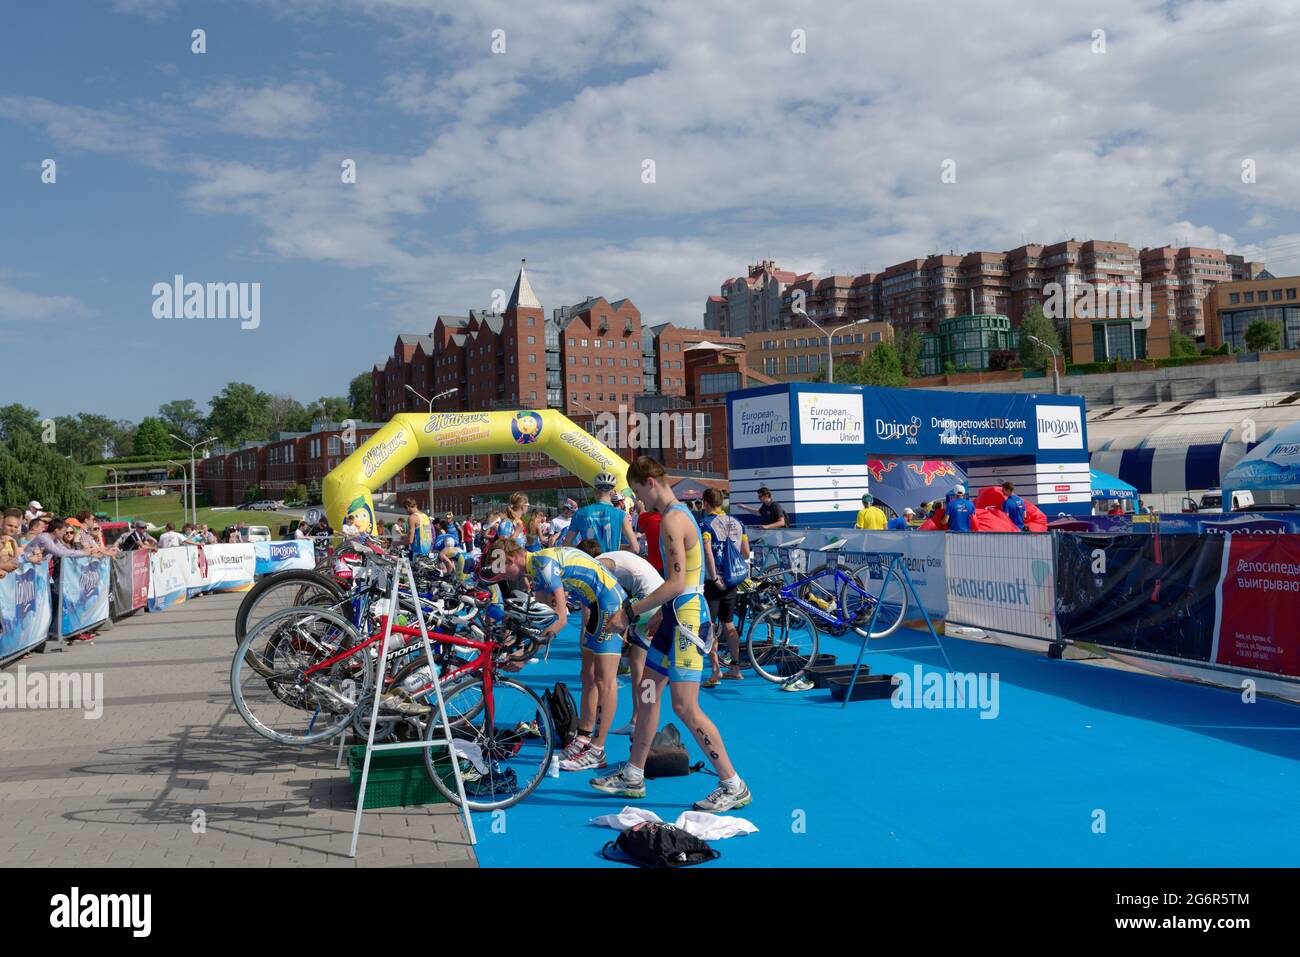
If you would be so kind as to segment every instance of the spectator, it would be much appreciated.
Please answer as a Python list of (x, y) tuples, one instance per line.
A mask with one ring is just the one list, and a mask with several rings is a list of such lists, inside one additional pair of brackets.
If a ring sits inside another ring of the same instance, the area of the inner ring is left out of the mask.
[(299, 522), (295, 531), (294, 536), (295, 540), (304, 540), (310, 537), (306, 520)]
[(240, 529), (237, 525), (227, 529), (225, 535), (225, 541), (229, 544), (239, 544), (243, 542)]
[(915, 518), (915, 511), (909, 507), (904, 509), (903, 515), (890, 519), (887, 525), (887, 530), (911, 530), (911, 523)]
[(149, 551), (157, 550), (158, 544), (152, 537), (147, 534), (147, 525), (143, 520), (138, 520), (134, 523), (131, 531), (118, 540), (117, 546), (120, 551), (132, 551), (138, 549)]
[(568, 497), (562, 504), (559, 514), (550, 520), (550, 545), (559, 545), (572, 522), (573, 515), (577, 508), (577, 502)]
[(758, 515), (760, 526), (765, 529), (775, 529), (791, 527), (791, 523), (783, 507), (775, 501), (770, 490), (765, 486), (757, 490), (760, 504), (758, 508), (742, 504), (737, 507)]
[(406, 542), (407, 534), (407, 529), (400, 518), (391, 523), (389, 536), (392, 548), (397, 548), (401, 546)]
[(213, 545), (218, 544), (218, 538), (206, 524), (201, 526), (201, 529), (204, 545)]
[(961, 532), (966, 533), (972, 531), (970, 523), (974, 510), (974, 505), (966, 498), (964, 486), (958, 485), (953, 488), (953, 497), (949, 502), (946, 510), (947, 516), (947, 530), (951, 532)]
[(703, 501), (709, 512), (701, 523), (704, 562), (704, 593), (713, 627), (718, 628), (727, 643), (731, 661), (729, 669), (723, 674), (717, 652), (717, 642), (712, 642), (709, 654), (712, 668), (711, 677), (703, 682), (703, 687), (714, 687), (724, 679), (739, 680), (743, 678), (740, 665), (739, 634), (735, 624), (739, 582), (728, 584), (723, 577), (723, 561), (726, 555), (726, 544), (730, 542), (747, 563), (751, 554), (743, 525), (724, 511), (722, 492), (710, 487), (704, 492)]
[(184, 542), (184, 537), (175, 530), (173, 523), (166, 524), (164, 533), (159, 537), (159, 544), (161, 548), (171, 548), (181, 546)]
[(1002, 509), (1016, 526), (1022, 531), (1025, 527), (1026, 507), (1025, 500), (1015, 493), (1015, 486), (1011, 481), (1003, 482), (1001, 488), (1005, 498), (1002, 505)]
[(645, 539), (647, 559), (657, 572), (663, 575), (663, 561), (660, 549), (660, 540), (661, 516), (656, 510), (645, 508), (642, 502), (642, 508), (636, 522), (636, 530)]
[(30, 525), (33, 520), (43, 514), (43, 507), (39, 501), (33, 500), (29, 502), (27, 510), (23, 515), (23, 520), (25, 525)]
[[(32, 556), (38, 553), (48, 557), (88, 557), (88, 552), (74, 547), (79, 530), (78, 526), (70, 526), (62, 519), (54, 519), (48, 523), (47, 527), (33, 538), (26, 546), (23, 553), (31, 562), (40, 560)], [(38, 527), (44, 520), (38, 518), (33, 520), (29, 528)]]
[(19, 539), (21, 533), (23, 513), (19, 508), (9, 508), (3, 513), (3, 517), (0, 521), (0, 579), (10, 572), (19, 569), (19, 554), (21, 550)]
[(858, 511), (855, 528), (866, 530), (885, 530), (887, 522), (884, 512), (878, 507), (874, 505), (874, 497), (868, 493), (862, 496), (863, 508)]

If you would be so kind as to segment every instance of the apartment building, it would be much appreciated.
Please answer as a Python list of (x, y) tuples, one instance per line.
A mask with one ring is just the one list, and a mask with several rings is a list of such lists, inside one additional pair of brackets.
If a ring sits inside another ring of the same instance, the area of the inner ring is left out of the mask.
[[(743, 358), (748, 369), (780, 382), (808, 380), (824, 370), (828, 353), (827, 336), (814, 329), (804, 327), (775, 332), (751, 333), (743, 338)], [(830, 349), (836, 363), (860, 361), (882, 342), (892, 342), (895, 330), (889, 323), (878, 321), (865, 321), (850, 325), (831, 336)], [(835, 331), (828, 327), (828, 334)]]
[(744, 349), (745, 339), (741, 337), (720, 336), (717, 332), (704, 329), (690, 329), (676, 326), (671, 323), (663, 323), (649, 328), (643, 338), (643, 356), (651, 365), (651, 373), (645, 377), (644, 392), (680, 396), (686, 395), (688, 384), (685, 365), (686, 359), (685, 352), (695, 345), (709, 343), (734, 349)]
[(1216, 348), (1226, 342), (1236, 349), (1246, 349), (1244, 334), (1249, 325), (1256, 320), (1264, 320), (1278, 324), (1281, 333), (1280, 344), (1283, 349), (1300, 349), (1300, 276), (1273, 277), (1265, 273), (1266, 278), (1218, 283), (1209, 293), (1204, 302), (1206, 347)]
[(745, 276), (729, 278), (721, 284), (720, 293), (706, 299), (704, 315), (704, 329), (725, 337), (738, 337), (750, 332), (781, 328), (783, 300), (786, 289), (797, 280), (808, 278), (811, 274), (797, 275), (791, 271), (779, 269), (773, 260), (764, 260), (756, 264), (750, 265)]

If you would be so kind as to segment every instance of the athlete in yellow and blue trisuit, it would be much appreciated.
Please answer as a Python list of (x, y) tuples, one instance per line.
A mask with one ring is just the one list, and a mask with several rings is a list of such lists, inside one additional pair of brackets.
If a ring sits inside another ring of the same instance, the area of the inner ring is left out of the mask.
[(581, 646), (597, 655), (621, 655), (621, 635), (608, 629), (609, 618), (622, 608), (627, 596), (613, 575), (598, 562), (577, 548), (546, 548), (527, 555), (526, 574), (534, 590), (550, 595), (559, 587), (588, 611)]
[[(701, 682), (711, 623), (704, 594), (704, 570), (703, 545), (698, 526), (687, 507), (677, 502), (666, 511), (680, 510), (690, 519), (693, 536), (687, 538), (684, 548), (686, 591), (663, 605), (661, 622), (652, 639), (645, 666), (674, 682)], [(661, 521), (660, 540), (661, 554), (665, 554), (664, 525)]]

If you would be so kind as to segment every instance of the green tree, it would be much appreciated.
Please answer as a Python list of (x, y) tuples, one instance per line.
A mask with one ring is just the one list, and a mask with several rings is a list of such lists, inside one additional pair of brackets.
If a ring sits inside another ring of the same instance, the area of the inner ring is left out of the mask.
[(1046, 317), (1040, 305), (1035, 305), (1027, 311), (1020, 325), (1020, 336), (1019, 353), (1022, 362), (1027, 369), (1042, 369), (1051, 365), (1053, 358), (1051, 350), (1033, 341), (1031, 336), (1040, 340), (1060, 355), (1065, 356), (1058, 331), (1054, 323)]
[[(92, 494), (84, 487), (80, 467), (74, 462), (57, 451), (54, 445), (40, 441), (39, 432), (31, 432), (6, 421), (3, 427), (6, 433), (0, 440), (0, 502), (26, 505), (27, 501), (38, 500), (47, 509), (61, 515), (69, 515), (95, 504)], [(0, 419), (9, 410), (11, 406), (0, 411)]]
[(353, 417), (352, 406), (349, 400), (343, 397), (321, 397), (308, 406), (308, 411), (312, 422), (317, 421), (339, 422)]
[(11, 441), (22, 434), (38, 442), (42, 429), (39, 411), (16, 403), (0, 407), (0, 441)]
[[(124, 439), (118, 422), (103, 416), (91, 413), (80, 413), (75, 416), (61, 416), (55, 418), (55, 443), (59, 452), (70, 456), (77, 462), (82, 463), (120, 454), (128, 454), (131, 446), (129, 436)], [(135, 425), (127, 423), (132, 435), (135, 430)]]
[(1176, 357), (1197, 355), (1197, 349), (1195, 341), (1175, 327), (1170, 328), (1170, 357)]
[(270, 422), (269, 433), (309, 431), (311, 423), (309, 413), (302, 403), (287, 395), (273, 395), (271, 399), (269, 411)]
[(836, 382), (842, 384), (853, 384), (900, 387), (906, 385), (907, 377), (903, 374), (900, 356), (891, 343), (883, 342), (878, 345), (859, 362), (838, 364), (835, 373)]
[(142, 455), (166, 456), (173, 451), (173, 442), (168, 433), (167, 427), (160, 418), (153, 417), (146, 417), (141, 422), (135, 433), (133, 443), (133, 454)]
[(165, 403), (158, 408), (159, 417), (166, 426), (169, 433), (174, 434), (190, 443), (197, 443), (209, 437), (205, 417), (194, 400), (184, 399)]
[(1247, 327), (1243, 337), (1246, 348), (1253, 352), (1273, 351), (1279, 349), (1281, 344), (1281, 328), (1277, 323), (1262, 319), (1255, 319)]
[(895, 335), (895, 344), (903, 374), (910, 379), (920, 376), (920, 364), (923, 342), (922, 335), (911, 327), (905, 327)]
[(349, 385), (348, 398), (351, 408), (351, 417), (359, 421), (372, 421), (374, 416), (373, 399), (373, 378), (371, 372), (363, 372), (352, 379)]
[(228, 446), (237, 446), (247, 440), (266, 439), (270, 433), (270, 396), (247, 383), (231, 382), (217, 395), (210, 400), (211, 413), (209, 417), (209, 428)]

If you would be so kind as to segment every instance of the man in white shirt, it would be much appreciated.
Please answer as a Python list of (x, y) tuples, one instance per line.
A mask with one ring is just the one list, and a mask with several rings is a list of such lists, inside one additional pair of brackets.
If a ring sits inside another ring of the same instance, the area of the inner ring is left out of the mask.
[(24, 526), (28, 525), (37, 517), (43, 514), (43, 508), (39, 501), (33, 500), (29, 502), (28, 509), (24, 512), (23, 521)]
[(159, 538), (159, 543), (161, 548), (167, 548), (178, 547), (184, 543), (184, 537), (176, 531), (172, 523), (167, 523), (164, 532)]
[[(623, 549), (593, 555), (613, 574), (631, 601), (637, 601), (651, 594), (664, 584), (663, 576), (645, 558)], [(659, 611), (657, 607), (645, 612), (630, 626), (626, 634), (628, 645), (626, 654), (632, 689), (640, 689), (650, 638), (658, 627)], [(626, 725), (610, 732), (617, 734), (634, 734), (634, 723), (630, 720)], [(597, 547), (594, 541), (583, 542), (582, 548), (590, 554)]]
[(573, 499), (566, 499), (561, 508), (560, 514), (550, 520), (550, 544), (554, 545), (561, 542), (571, 523), (577, 504)]
[(307, 523), (304, 521), (300, 521), (294, 533), (295, 540), (304, 540), (310, 537), (307, 530)]

